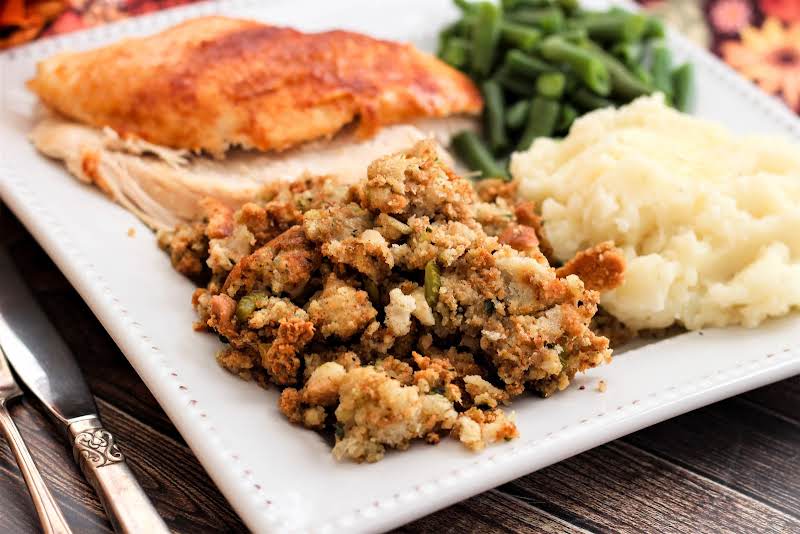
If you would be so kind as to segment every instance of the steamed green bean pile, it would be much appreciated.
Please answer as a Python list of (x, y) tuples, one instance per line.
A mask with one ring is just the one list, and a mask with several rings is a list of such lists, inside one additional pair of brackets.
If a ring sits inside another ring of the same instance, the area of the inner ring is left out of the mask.
[(527, 149), (537, 137), (565, 135), (576, 118), (594, 109), (625, 104), (640, 96), (661, 91), (669, 104), (684, 111), (689, 103), (693, 69), (689, 63), (675, 67), (669, 50), (664, 43), (665, 28), (658, 19), (616, 8), (601, 12), (580, 10), (577, 0), (503, 0), (499, 3), (454, 0), (462, 13), (461, 18), (440, 32), (439, 58), (470, 75), (481, 90), (485, 102), (483, 136), (465, 130), (454, 137), (453, 145), (460, 158), (483, 177), (508, 177), (505, 161), (510, 152)]

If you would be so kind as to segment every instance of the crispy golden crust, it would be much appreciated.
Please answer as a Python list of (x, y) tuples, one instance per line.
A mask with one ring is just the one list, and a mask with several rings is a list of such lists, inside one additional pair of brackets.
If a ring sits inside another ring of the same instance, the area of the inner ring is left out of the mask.
[(461, 113), (477, 114), (483, 106), (478, 91), (466, 76), (410, 45), (378, 40), (363, 35), (340, 30), (307, 35), (293, 29), (264, 25), (257, 22), (214, 16), (191, 20), (150, 37), (131, 39), (89, 52), (59, 54), (40, 63), (29, 87), (49, 106), (71, 118), (96, 126), (109, 126), (125, 135), (135, 135), (153, 143), (171, 147), (207, 151), (218, 156), (234, 145), (263, 150), (283, 150), (309, 140), (331, 136), (346, 125), (360, 118), (359, 133), (368, 137), (380, 127), (422, 117), (440, 117)]
[(578, 253), (563, 266), (557, 269), (557, 276), (562, 277), (574, 274), (580, 277), (587, 289), (599, 291), (610, 291), (623, 283), (626, 264), (624, 254), (621, 250), (615, 247), (613, 242), (606, 241)]

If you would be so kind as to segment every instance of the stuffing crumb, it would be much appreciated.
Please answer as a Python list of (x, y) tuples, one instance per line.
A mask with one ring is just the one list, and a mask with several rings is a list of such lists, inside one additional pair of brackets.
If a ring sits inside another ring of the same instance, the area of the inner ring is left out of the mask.
[(377, 311), (373, 308), (365, 291), (358, 290), (331, 274), (325, 281), (323, 291), (316, 297), (312, 298), (308, 305), (308, 312), (312, 320), (324, 337), (335, 336), (344, 340), (360, 331), (376, 317)]
[(459, 416), (454, 429), (454, 433), (465, 446), (474, 451), (482, 450), (486, 445), (502, 440), (509, 441), (519, 436), (514, 420), (514, 413), (507, 417), (501, 409), (483, 411), (473, 407)]
[(390, 331), (396, 336), (402, 336), (408, 334), (411, 328), (411, 315), (416, 309), (416, 300), (411, 296), (404, 295), (400, 289), (396, 288), (390, 292), (390, 302), (385, 308), (386, 320), (386, 324)]
[(135, 237), (136, 233), (136, 229), (133, 227), (129, 227), (127, 231), (127, 236), (132, 238)]
[(607, 390), (607, 384), (605, 380), (599, 380), (598, 384), (597, 385), (597, 391), (603, 393)]

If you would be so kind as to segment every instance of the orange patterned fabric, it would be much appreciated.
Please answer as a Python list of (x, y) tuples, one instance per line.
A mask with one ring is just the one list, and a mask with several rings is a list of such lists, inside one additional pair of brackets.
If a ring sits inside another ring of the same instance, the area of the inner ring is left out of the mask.
[(0, 49), (22, 44), (41, 36), (59, 34), (87, 28), (108, 22), (180, 5), (192, 3), (198, 0), (0, 0)]
[(66, 9), (66, 0), (0, 0), (0, 49), (6, 48), (27, 42), (37, 37), (45, 26)]
[(44, 35), (51, 35), (65, 33), (90, 27), (105, 23), (181, 5), (193, 3), (198, 0), (66, 0), (70, 7), (45, 30)]
[(700, 45), (710, 48), (726, 62), (766, 92), (780, 97), (795, 112), (800, 113), (800, 0), (639, 0), (645, 7), (671, 24)]

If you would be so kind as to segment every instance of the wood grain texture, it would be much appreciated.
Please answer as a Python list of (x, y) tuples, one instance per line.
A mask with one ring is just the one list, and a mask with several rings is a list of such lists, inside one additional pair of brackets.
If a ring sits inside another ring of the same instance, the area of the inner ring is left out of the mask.
[[(770, 412), (738, 399), (732, 399), (666, 422), (629, 437), (624, 440), (684, 468), (690, 469), (717, 483), (738, 491), (777, 509), (800, 517), (800, 458), (800, 424), (771, 416)], [(707, 454), (698, 454), (699, 446)]]
[(444, 534), (460, 534), (466, 532), (478, 532), (487, 534), (512, 532), (527, 533), (583, 533), (587, 531), (538, 507), (498, 490), (492, 490), (454, 505), (438, 513), (432, 514), (396, 530), (396, 533), (434, 532)]
[[(428, 516), (397, 530), (403, 533), (421, 532), (454, 533), (468, 532), (559, 533), (596, 532), (800, 532), (800, 377), (795, 377), (660, 424), (542, 470)], [(0, 206), (0, 245), (9, 249), (40, 304), (76, 354), (108, 428), (119, 437), (120, 446), (149, 496), (174, 532), (194, 533), (247, 532), (243, 525), (206, 474), (160, 407), (83, 301), (13, 216)], [(99, 502), (78, 471), (54, 428), (26, 398), (12, 405), (12, 413), (74, 531), (88, 534), (111, 532)], [(37, 521), (20, 475), (5, 443), (0, 441), (0, 532), (13, 534), (37, 531)]]
[(800, 425), (800, 376), (795, 376), (784, 381), (782, 388), (761, 388), (744, 394), (738, 397), (741, 401), (751, 403), (758, 407), (769, 415), (782, 417), (786, 420)]
[(647, 453), (625, 442), (618, 441), (590, 451), (503, 486), (499, 489), (558, 516), (570, 518), (574, 524), (593, 531), (640, 532), (647, 526), (658, 525), (661, 531), (694, 533), (701, 532), (717, 532), (723, 527), (728, 532), (750, 533), (755, 529), (764, 532), (790, 532), (800, 529), (800, 519), (787, 515), (722, 485)]

